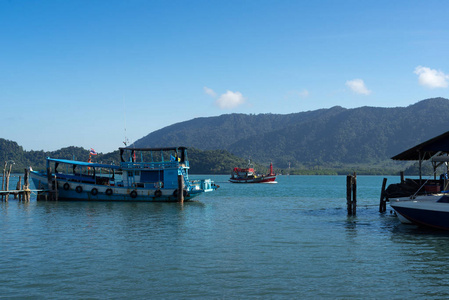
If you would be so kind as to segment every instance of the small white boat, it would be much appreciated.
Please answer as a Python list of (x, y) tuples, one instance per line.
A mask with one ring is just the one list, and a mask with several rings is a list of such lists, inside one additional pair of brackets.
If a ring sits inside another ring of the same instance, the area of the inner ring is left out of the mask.
[(399, 213), (397, 213), (393, 206), (399, 202), (416, 201), (424, 202), (425, 201), (436, 201), (440, 199), (444, 194), (439, 193), (441, 194), (432, 194), (415, 196), (405, 197), (395, 198), (389, 199), (390, 206), (395, 212), (398, 218), (401, 222), (401, 223), (408, 224), (412, 224), (412, 221), (409, 220), (403, 216)]
[(449, 195), (445, 194), (431, 194), (433, 195), (418, 196), (414, 199), (396, 199), (390, 200), (390, 206), (394, 209), (402, 223), (411, 223), (445, 230), (449, 230)]

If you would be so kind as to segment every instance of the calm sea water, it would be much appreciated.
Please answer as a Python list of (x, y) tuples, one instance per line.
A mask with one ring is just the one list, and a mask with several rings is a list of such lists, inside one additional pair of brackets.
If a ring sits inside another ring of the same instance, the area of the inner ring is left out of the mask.
[[(358, 176), (358, 208), (356, 217), (348, 217), (346, 213), (346, 176), (279, 176), (276, 184), (241, 185), (226, 183), (228, 176), (212, 176), (221, 188), (215, 192), (199, 196), (195, 202), (181, 204), (173, 203), (39, 202), (34, 199), (29, 203), (21, 203), (16, 200), (0, 203), (0, 298), (17, 299), (72, 299), (77, 298), (106, 299), (138, 298), (143, 299), (216, 299), (253, 298), (260, 299), (325, 298), (356, 299), (377, 298), (400, 299), (411, 298), (440, 299), (449, 297), (449, 234), (402, 224), (392, 214), (378, 214), (378, 207), (382, 177), (370, 176)], [(388, 183), (398, 182), (400, 177), (388, 177)]]

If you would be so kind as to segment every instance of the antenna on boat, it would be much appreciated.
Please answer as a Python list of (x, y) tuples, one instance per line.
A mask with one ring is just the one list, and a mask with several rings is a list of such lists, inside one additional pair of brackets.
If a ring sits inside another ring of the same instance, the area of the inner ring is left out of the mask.
[(127, 135), (126, 130), (126, 109), (124, 100), (123, 99), (124, 115), (124, 140), (123, 142), (126, 148), (128, 145), (129, 141), (126, 135)]

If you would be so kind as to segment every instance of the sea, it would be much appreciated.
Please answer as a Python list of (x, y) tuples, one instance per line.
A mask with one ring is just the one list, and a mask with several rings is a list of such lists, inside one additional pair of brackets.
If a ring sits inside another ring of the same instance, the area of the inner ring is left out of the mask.
[[(383, 176), (357, 176), (357, 216), (348, 216), (346, 206), (346, 176), (278, 176), (276, 184), (228, 184), (228, 175), (210, 176), (220, 187), (217, 191), (200, 195), (194, 202), (176, 203), (47, 202), (35, 200), (35, 194), (28, 204), (11, 198), (8, 202), (0, 202), (0, 299), (444, 299), (449, 297), (449, 233), (401, 223), (388, 206), (387, 213), (379, 214), (379, 202)], [(388, 184), (399, 182), (399, 176), (387, 176)], [(190, 176), (199, 179), (207, 176)]]

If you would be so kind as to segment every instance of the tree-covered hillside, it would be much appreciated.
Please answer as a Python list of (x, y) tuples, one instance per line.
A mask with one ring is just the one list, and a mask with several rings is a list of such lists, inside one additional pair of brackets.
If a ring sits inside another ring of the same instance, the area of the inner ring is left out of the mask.
[(281, 168), (287, 168), (289, 164), (296, 168), (309, 168), (313, 166), (329, 166), (333, 167), (343, 164), (370, 164), (389, 161), (389, 158), (415, 145), (449, 130), (449, 100), (442, 98), (426, 99), (411, 106), (388, 108), (366, 107), (347, 109), (341, 107), (284, 115), (269, 114), (253, 115), (233, 114), (207, 118), (199, 118), (175, 124), (151, 133), (134, 144), (140, 147), (182, 144), (204, 150), (224, 149), (240, 157), (249, 157), (266, 165), (270, 162)]
[[(152, 133), (134, 143), (135, 147), (155, 147), (186, 146), (190, 148), (189, 155), (192, 174), (229, 174), (234, 166), (246, 166), (248, 158), (257, 163), (256, 170), (265, 173), (271, 161), (278, 172), (296, 174), (345, 174), (358, 171), (364, 174), (392, 174), (409, 167), (409, 164), (391, 162), (390, 157), (449, 130), (449, 99), (435, 98), (422, 101), (407, 107), (384, 108), (366, 107), (347, 109), (340, 107), (285, 115), (267, 114), (255, 115), (233, 114), (207, 118), (199, 118), (166, 127)], [(14, 161), (13, 170), (21, 172), (28, 166), (41, 170), (45, 169), (45, 157), (51, 157), (88, 161), (89, 150), (73, 146), (51, 152), (39, 151), (25, 151), (16, 142), (0, 139), (0, 162)], [(95, 162), (110, 163), (119, 163), (119, 151), (94, 156)], [(414, 167), (407, 169), (412, 173)]]

